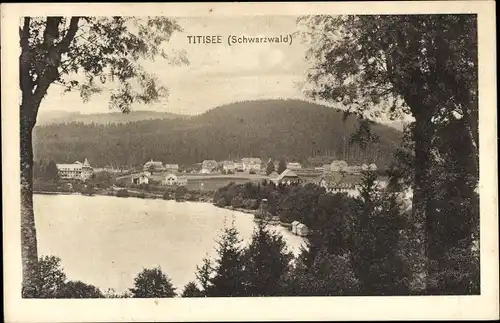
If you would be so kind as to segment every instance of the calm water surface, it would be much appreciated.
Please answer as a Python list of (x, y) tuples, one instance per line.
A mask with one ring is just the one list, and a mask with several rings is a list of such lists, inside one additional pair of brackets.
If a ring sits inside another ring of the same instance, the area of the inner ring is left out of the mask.
[[(122, 198), (99, 196), (90, 197), (78, 195), (34, 195), (35, 216), (37, 228), (39, 255), (55, 255), (60, 258), (68, 279), (79, 280), (105, 290), (112, 287), (116, 292), (122, 292), (133, 286), (133, 279), (142, 269), (160, 266), (180, 292), (185, 284), (195, 279), (196, 266), (201, 264), (205, 255), (215, 255), (216, 241), (226, 222), (229, 226), (233, 220), (243, 242), (248, 243), (254, 228), (253, 215), (215, 207), (210, 203), (180, 202), (148, 199)], [(290, 251), (297, 253), (304, 240), (292, 234), (285, 228), (278, 226), (273, 228), (281, 233), (287, 242)]]

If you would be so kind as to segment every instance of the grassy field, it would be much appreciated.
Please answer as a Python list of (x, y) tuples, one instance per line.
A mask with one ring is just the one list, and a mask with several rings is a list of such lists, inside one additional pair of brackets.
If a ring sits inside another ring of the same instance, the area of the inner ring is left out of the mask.
[(229, 184), (231, 182), (238, 184), (242, 184), (250, 181), (254, 182), (258, 182), (262, 179), (256, 178), (234, 177), (223, 176), (215, 177), (197, 177), (191, 178), (189, 175), (187, 184), (187, 188), (191, 190), (199, 190), (206, 191), (210, 190), (214, 191)]
[[(224, 175), (216, 173), (210, 174), (181, 174), (178, 176), (183, 176), (187, 178), (187, 188), (191, 190), (213, 191), (225, 186), (232, 182), (239, 184), (245, 183), (250, 181), (253, 182), (258, 182), (266, 178), (265, 175), (241, 173), (238, 173), (230, 175)], [(130, 183), (130, 175), (122, 176), (117, 180), (122, 183)], [(160, 180), (165, 175), (154, 174), (153, 177), (156, 180)]]

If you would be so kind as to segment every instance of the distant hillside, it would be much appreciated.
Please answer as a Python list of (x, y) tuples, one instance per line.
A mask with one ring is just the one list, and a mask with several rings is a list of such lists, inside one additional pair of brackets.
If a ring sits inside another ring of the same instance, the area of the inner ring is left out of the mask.
[(126, 114), (119, 112), (104, 113), (84, 114), (78, 112), (56, 111), (45, 111), (41, 110), (37, 120), (37, 125), (43, 125), (65, 123), (80, 122), (86, 124), (96, 123), (97, 124), (124, 123), (146, 120), (157, 119), (166, 119), (187, 118), (188, 116), (164, 112), (148, 111), (132, 111)]
[(263, 159), (284, 157), (288, 160), (306, 162), (312, 157), (325, 156), (346, 160), (350, 163), (367, 162), (375, 162), (381, 166), (387, 165), (391, 160), (394, 149), (400, 145), (402, 133), (390, 127), (379, 124), (372, 125), (373, 132), (379, 136), (381, 142), (371, 145), (365, 152), (356, 145), (350, 147), (347, 142), (358, 123), (356, 118), (352, 116), (343, 124), (342, 119), (342, 111), (332, 108), (299, 100), (257, 100), (230, 104), (215, 108), (203, 114), (186, 119), (165, 119), (145, 120), (123, 124), (102, 125), (77, 123), (37, 126), (34, 132), (35, 159), (50, 159), (60, 162), (70, 162), (87, 158), (92, 165), (100, 166), (112, 163), (120, 165), (140, 165), (151, 158), (171, 163), (188, 164), (199, 162), (205, 159), (238, 159), (244, 157), (259, 157)]

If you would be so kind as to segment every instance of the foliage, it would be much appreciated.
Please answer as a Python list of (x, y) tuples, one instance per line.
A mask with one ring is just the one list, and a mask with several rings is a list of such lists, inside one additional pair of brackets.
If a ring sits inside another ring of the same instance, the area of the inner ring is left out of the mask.
[(213, 285), (212, 280), (214, 276), (214, 274), (213, 261), (207, 256), (203, 258), (203, 264), (201, 267), (197, 266), (196, 276), (197, 280), (201, 287), (201, 292), (203, 296), (208, 296), (208, 294), (211, 290)]
[(62, 267), (60, 258), (53, 256), (42, 256), (39, 260), (40, 275), (41, 279), (40, 294), (39, 298), (103, 298), (104, 294), (96, 287), (92, 285), (86, 284), (80, 281), (67, 281), (66, 276)]
[[(144, 60), (162, 57), (176, 64), (187, 63), (184, 53), (178, 53), (177, 57), (168, 55), (161, 46), (168, 41), (173, 33), (182, 29), (174, 20), (158, 17), (135, 18), (131, 17), (51, 17), (43, 18), (25, 17), (20, 35), (23, 53), (26, 57), (30, 80), (33, 87), (38, 84), (43, 87), (36, 90), (37, 94), (54, 83), (61, 85), (68, 91), (78, 89), (84, 101), (92, 94), (102, 92), (100, 85), (115, 85), (114, 92), (110, 92), (110, 107), (115, 107), (127, 112), (132, 102), (148, 103), (157, 100), (166, 94), (166, 89), (158, 85), (155, 77), (146, 71), (142, 65)], [(75, 76), (79, 73), (85, 75), (84, 82)], [(23, 69), (21, 77), (26, 77)]]
[(81, 194), (86, 195), (94, 195), (95, 191), (95, 186), (89, 183), (82, 186), (81, 191), (80, 189)]
[(231, 206), (233, 206), (235, 208), (241, 208), (243, 205), (243, 199), (241, 197), (237, 196), (233, 198), (231, 202)]
[(58, 293), (57, 298), (104, 298), (104, 294), (96, 287), (92, 285), (86, 284), (80, 281), (67, 281), (63, 286), (60, 292)]
[(283, 295), (314, 296), (333, 296), (358, 295), (359, 291), (359, 283), (354, 273), (350, 263), (350, 259), (348, 255), (331, 255), (324, 250), (319, 252), (309, 270), (305, 270), (300, 265), (282, 281), (283, 287)]
[(407, 229), (404, 215), (397, 199), (397, 193), (386, 191), (381, 192), (375, 181), (376, 177), (372, 172), (365, 172), (359, 189), (361, 197), (358, 201), (357, 211), (357, 220), (355, 226), (355, 234), (353, 238), (354, 247), (352, 252), (354, 272), (360, 281), (360, 287), (364, 295), (408, 295), (408, 273), (400, 248), (400, 232)]
[(153, 59), (159, 56), (172, 60), (176, 64), (188, 62), (184, 54), (179, 57), (169, 57), (162, 49), (162, 45), (169, 40), (172, 32), (182, 30), (175, 21), (161, 17), (134, 18), (130, 17), (69, 17), (52, 16), (48, 17), (22, 17), (19, 27), (19, 41), (20, 45), (19, 66), (20, 111), (21, 231), (23, 282), (22, 291), (23, 297), (39, 297), (39, 275), (37, 241), (33, 207), (33, 157), (32, 132), (37, 120), (38, 112), (42, 102), (52, 84), (59, 84), (67, 91), (78, 89), (83, 100), (87, 102), (91, 95), (103, 91), (102, 85), (111, 90), (109, 94), (109, 106), (128, 113), (132, 104), (137, 102), (148, 103), (158, 101), (167, 94), (166, 88), (158, 84), (156, 77), (142, 67), (143, 60)]
[(219, 240), (217, 243), (217, 257), (215, 260), (213, 277), (210, 280), (211, 286), (206, 290), (207, 296), (223, 297), (232, 296), (245, 296), (246, 290), (245, 282), (244, 265), (242, 261), (243, 252), (240, 246), (241, 241), (238, 237), (238, 233), (233, 223), (231, 227), (225, 227)]
[(170, 279), (167, 275), (162, 272), (161, 268), (157, 267), (152, 269), (145, 269), (137, 275), (134, 279), (134, 288), (129, 289), (133, 298), (164, 298), (175, 297), (176, 295), (175, 289), (172, 284)]
[(57, 296), (60, 292), (64, 285), (66, 281), (66, 276), (61, 265), (61, 259), (54, 256), (41, 256), (39, 262), (40, 271), (41, 279), (41, 285), (40, 298), (53, 298)]
[(439, 264), (441, 268), (432, 272), (431, 279), (431, 283), (427, 291), (428, 294), (435, 295), (443, 295), (443, 293), (447, 295), (480, 295), (480, 276), (479, 259), (478, 255), (473, 255), (473, 251), (468, 248), (450, 248), (442, 261), (443, 263)]
[[(460, 175), (470, 178), (477, 186), (478, 162), (478, 130), (477, 15), (404, 15), (382, 16), (377, 15), (343, 16), (331, 16), (321, 15), (298, 18), (299, 25), (306, 28), (301, 31), (310, 47), (306, 56), (312, 63), (305, 86), (306, 91), (312, 97), (344, 104), (349, 112), (372, 118), (388, 116), (392, 119), (411, 114), (415, 121), (411, 128), (411, 150), (401, 150), (398, 158), (401, 162), (399, 169), (393, 169), (399, 176), (410, 180), (413, 187), (412, 226), (409, 239), (415, 241), (410, 246), (418, 263), (413, 269), (412, 289), (425, 291), (429, 273), (428, 260), (442, 262), (447, 249), (452, 245), (457, 246), (461, 238), (450, 234), (442, 235), (442, 231), (453, 226), (448, 217), (434, 201), (450, 188), (455, 187), (451, 178), (435, 181), (435, 178)], [(459, 146), (471, 152), (466, 159), (471, 166), (469, 172), (437, 171), (442, 160), (461, 158), (460, 150), (444, 149), (440, 142), (452, 139), (455, 133), (444, 130), (450, 124), (458, 124)], [(474, 195), (466, 188), (462, 188), (457, 206)], [(368, 127), (364, 126), (359, 128), (357, 142), (364, 137), (372, 137)], [(463, 225), (460, 229), (460, 236), (474, 230), (472, 225)], [(451, 238), (447, 245), (440, 243), (441, 237)]]
[(258, 224), (253, 234), (251, 243), (245, 250), (244, 258), (245, 264), (247, 284), (247, 296), (277, 296), (281, 290), (280, 281), (287, 274), (290, 269), (290, 265), (293, 255), (287, 251), (286, 244), (282, 236), (275, 232), (271, 232), (266, 228), (264, 220)]
[(188, 192), (187, 188), (183, 186), (177, 186), (175, 190), (175, 200), (178, 201), (183, 199)]
[(129, 191), (126, 189), (121, 189), (117, 191), (116, 194), (117, 197), (129, 197), (130, 195)]
[(271, 173), (275, 171), (275, 166), (273, 161), (271, 160), (267, 163), (266, 170), (266, 175), (270, 175)]
[(37, 162), (34, 162), (33, 169), (33, 177), (36, 179), (40, 179), (49, 182), (53, 182), (57, 180), (59, 178), (57, 166), (53, 160), (51, 160), (47, 163), (45, 163), (41, 160)]
[(204, 296), (202, 291), (198, 288), (195, 282), (189, 282), (184, 288), (182, 293), (181, 296), (182, 297), (202, 297)]
[(216, 205), (220, 207), (225, 207), (226, 205), (226, 200), (223, 198), (221, 198), (217, 200)]
[(283, 159), (280, 159), (278, 166), (277, 172), (278, 174), (282, 174), (287, 168), (285, 159), (281, 158)]

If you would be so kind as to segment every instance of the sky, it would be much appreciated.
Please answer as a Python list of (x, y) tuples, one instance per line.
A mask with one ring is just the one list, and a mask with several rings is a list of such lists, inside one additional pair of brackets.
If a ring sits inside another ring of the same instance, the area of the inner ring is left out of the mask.
[[(308, 100), (300, 89), (300, 83), (305, 82), (309, 66), (305, 59), (305, 53), (308, 47), (297, 37), (291, 35), (297, 31), (296, 16), (277, 16), (219, 17), (201, 17), (175, 18), (184, 31), (174, 33), (169, 42), (165, 44), (164, 49), (167, 53), (184, 51), (189, 61), (188, 65), (177, 66), (170, 64), (168, 60), (160, 59), (144, 62), (144, 67), (158, 77), (161, 84), (169, 88), (169, 96), (156, 104), (133, 104), (132, 110), (145, 110), (192, 115), (200, 114), (218, 106), (238, 101), (265, 99), (288, 98)], [(53, 84), (40, 108), (40, 113), (58, 110), (85, 113), (98, 113), (117, 112), (109, 109), (109, 89), (101, 94), (92, 96), (89, 102), (83, 104), (78, 91), (63, 93), (63, 87)], [(228, 45), (228, 36), (251, 37), (293, 37), (291, 43), (253, 43)], [(222, 44), (191, 44), (188, 36), (221, 36)], [(400, 128), (401, 124), (389, 122), (388, 118), (383, 117), (376, 120)]]
[[(167, 51), (184, 49), (191, 64), (184, 66), (171, 66), (167, 60), (159, 59), (153, 62), (149, 61), (144, 64), (147, 69), (154, 72), (159, 78), (161, 84), (166, 86), (170, 93), (168, 99), (153, 105), (136, 105), (132, 108), (139, 110), (151, 110), (187, 114), (198, 114), (220, 105), (237, 101), (270, 98), (304, 98), (296, 84), (305, 80), (307, 66), (304, 60), (306, 46), (297, 39), (293, 39), (291, 45), (282, 43), (236, 44), (229, 46), (226, 38), (231, 35), (253, 37), (275, 37), (289, 35), (296, 31), (296, 16), (253, 16), (246, 18), (224, 18), (218, 17), (180, 18), (176, 19), (184, 31), (175, 33), (165, 47)], [(54, 85), (50, 89), (40, 110), (69, 110), (84, 113), (109, 113), (108, 102), (109, 95), (94, 95), (88, 103), (83, 103), (77, 91), (63, 94), (60, 86)], [(221, 35), (222, 44), (189, 44), (188, 35)]]

